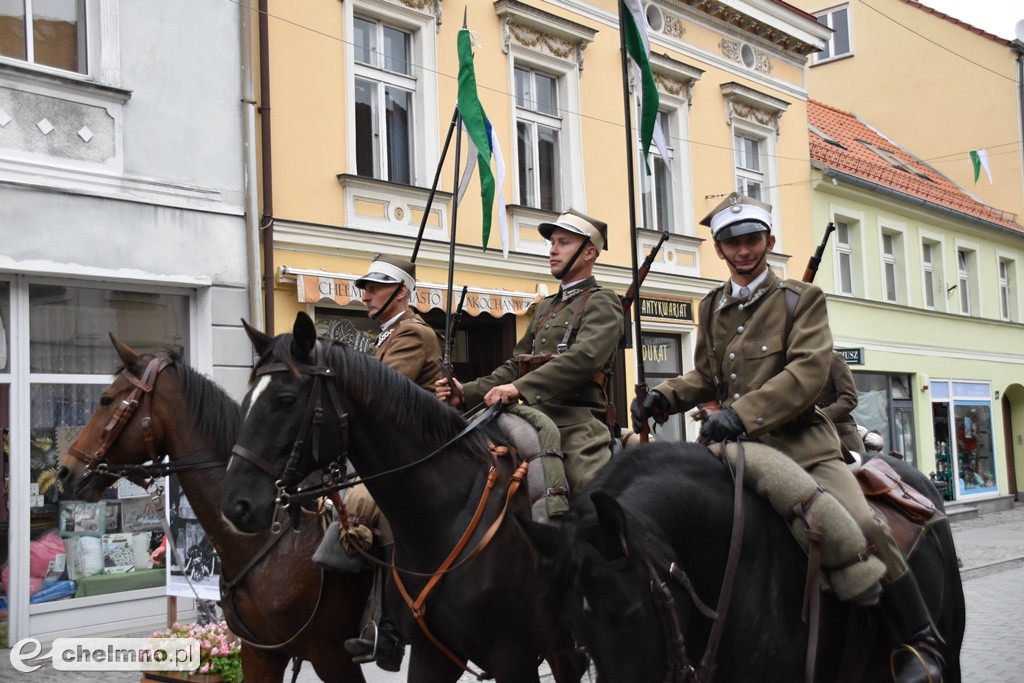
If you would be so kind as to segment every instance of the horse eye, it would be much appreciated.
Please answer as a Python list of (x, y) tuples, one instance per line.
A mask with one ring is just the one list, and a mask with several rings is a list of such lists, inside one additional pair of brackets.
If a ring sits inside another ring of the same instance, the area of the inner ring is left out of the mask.
[(286, 409), (291, 407), (295, 402), (295, 396), (290, 394), (283, 394), (274, 398), (274, 407), (280, 409)]
[(99, 404), (103, 407), (107, 407), (111, 405), (114, 401), (112, 397), (106, 396), (101, 396), (99, 400)]

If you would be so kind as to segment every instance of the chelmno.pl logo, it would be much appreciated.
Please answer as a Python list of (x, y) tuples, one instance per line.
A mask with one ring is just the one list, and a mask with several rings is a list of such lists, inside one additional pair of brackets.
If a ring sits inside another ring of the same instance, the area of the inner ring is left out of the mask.
[(34, 638), (25, 638), (16, 643), (9, 652), (12, 666), (20, 672), (29, 673), (38, 669), (43, 665), (38, 661), (49, 659), (54, 669), (64, 671), (195, 671), (200, 665), (200, 642), (194, 638), (59, 638), (55, 640), (49, 653), (41, 655), (41, 642)]

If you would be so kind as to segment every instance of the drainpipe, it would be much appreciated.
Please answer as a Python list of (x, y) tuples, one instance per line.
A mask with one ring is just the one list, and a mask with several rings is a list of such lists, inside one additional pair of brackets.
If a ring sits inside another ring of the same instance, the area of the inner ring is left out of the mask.
[(274, 215), (273, 208), (271, 140), (271, 124), (268, 21), (268, 0), (259, 0), (260, 104), (259, 110), (261, 119), (262, 180), (263, 209), (260, 224), (263, 234), (263, 282), (265, 331), (269, 334), (275, 334), (274, 319), (274, 284), (275, 276), (274, 253)]
[(257, 146), (256, 131), (256, 114), (253, 39), (253, 10), (246, 3), (240, 3), (241, 28), (242, 92), (244, 148), (243, 162), (245, 187), (246, 256), (249, 287), (249, 310), (248, 319), (256, 328), (263, 324), (263, 313), (260, 251), (259, 206)]
[[(1018, 22), (1018, 38), (1011, 42), (1011, 48), (1016, 52), (1017, 60), (1017, 82), (1019, 105), (1019, 115), (1021, 119), (1020, 140), (1024, 142), (1024, 36), (1019, 35), (1022, 22)], [(1022, 168), (1022, 183), (1024, 183), (1024, 146), (1022, 146), (1021, 158)]]

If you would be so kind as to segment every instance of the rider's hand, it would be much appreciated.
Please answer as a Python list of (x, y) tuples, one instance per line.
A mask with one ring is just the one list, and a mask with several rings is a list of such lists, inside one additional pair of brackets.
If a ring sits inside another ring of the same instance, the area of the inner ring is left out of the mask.
[(520, 397), (519, 391), (514, 384), (509, 383), (497, 386), (488, 391), (484, 398), (484, 402), (488, 407), (499, 402), (504, 404), (515, 403)]
[[(644, 401), (644, 412), (648, 418), (653, 418), (658, 425), (664, 424), (672, 412), (667, 398), (662, 394), (655, 390), (650, 390), (646, 395)], [(636, 398), (634, 399), (630, 408), (634, 432), (639, 433), (642, 431), (643, 421)]]
[(451, 378), (458, 391), (453, 391), (447, 378), (442, 378), (435, 381), (435, 394), (440, 400), (453, 407), (457, 407), (461, 402), (462, 391), (462, 386), (457, 379)]
[(745, 427), (738, 415), (733, 408), (729, 407), (711, 414), (702, 426), (699, 437), (703, 441), (721, 442), (727, 440), (733, 439), (746, 432)]

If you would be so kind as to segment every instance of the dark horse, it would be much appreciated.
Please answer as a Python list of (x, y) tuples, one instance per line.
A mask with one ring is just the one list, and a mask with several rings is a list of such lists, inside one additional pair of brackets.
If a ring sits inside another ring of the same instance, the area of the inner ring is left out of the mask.
[[(576, 635), (593, 657), (603, 683), (655, 683), (691, 680), (671, 670), (681, 645), (671, 637), (681, 633), (686, 659), (698, 666), (710, 638), (712, 619), (701, 613), (680, 580), (668, 575), (672, 562), (690, 578), (696, 596), (713, 611), (718, 603), (731, 537), (734, 491), (729, 469), (700, 444), (664, 443), (626, 451), (609, 463), (574, 503), (560, 528), (525, 521), (533, 538), (552, 563), (551, 597), (554, 608), (566, 615)], [(801, 614), (807, 559), (781, 517), (752, 490), (744, 488), (741, 555), (716, 659), (718, 681), (803, 681), (809, 633)], [(839, 601), (830, 593), (823, 597), (816, 681), (888, 681), (890, 645), (873, 615)], [(965, 627), (965, 605), (951, 532), (945, 520), (930, 527), (910, 561), (934, 620), (945, 639), (946, 683), (961, 681), (959, 653)], [(941, 510), (941, 498), (924, 475), (902, 461), (888, 457), (883, 456), (909, 484), (927, 495)], [(663, 582), (670, 589), (678, 629), (664, 609), (669, 603), (658, 590)], [(864, 631), (849, 632), (851, 609), (859, 611)], [(843, 648), (848, 639), (859, 647), (853, 660), (843, 663)]]
[[(404, 377), (372, 358), (326, 340), (317, 341), (312, 321), (300, 312), (292, 333), (273, 338), (246, 327), (260, 358), (254, 373), (260, 379), (242, 404), (246, 415), (236, 448), (264, 461), (259, 468), (248, 459), (233, 458), (225, 485), (223, 512), (241, 531), (255, 532), (270, 526), (275, 506), (275, 479), (264, 468), (282, 470), (297, 439), (306, 443), (296, 462), (298, 478), (328, 463), (314, 463), (313, 442), (332, 459), (345, 451), (388, 520), (395, 536), (394, 562), (410, 595), (416, 598), (433, 575), (439, 579), (422, 605), (424, 622), (438, 643), (432, 642), (405, 605), (392, 575), (387, 586), (390, 610), (412, 647), (407, 680), (418, 682), (453, 682), (464, 672), (459, 662), (470, 660), (500, 681), (519, 683), (538, 680), (539, 656), (547, 657), (558, 681), (580, 680), (583, 657), (566, 649), (570, 641), (556, 614), (544, 607), (547, 577), (541, 568), (541, 559), (520, 526), (509, 519), (493, 529), (505, 504), (512, 466), (508, 459), (491, 456), (487, 436), (479, 429), (458, 436), (468, 425), (464, 418)], [(492, 494), (482, 506), (480, 523), (449, 571), (437, 573), (472, 523), (492, 468), (498, 476)], [(327, 409), (317, 434), (300, 433), (309, 408), (319, 401)], [(509, 514), (529, 515), (529, 503), (522, 494), (508, 501)], [(348, 419), (340, 427), (330, 394), (337, 396)], [(487, 531), (495, 531), (481, 552), (475, 553)], [(439, 644), (451, 651), (452, 658), (441, 651)]]
[[(140, 424), (147, 415), (152, 418), (153, 452), (168, 455), (172, 466), (211, 460), (221, 461), (215, 467), (178, 472), (181, 486), (220, 558), (225, 579), (237, 578), (247, 563), (265, 547), (272, 535), (269, 531), (257, 535), (237, 533), (219, 514), (225, 468), (241, 422), (240, 407), (217, 385), (170, 354), (161, 353), (156, 361), (168, 363), (152, 377), (141, 405), (112, 439), (105, 431), (124, 400), (129, 400), (154, 356), (141, 356), (115, 339), (115, 347), (126, 368), (102, 394), (92, 418), (68, 450), (92, 457), (105, 442), (105, 454), (98, 458), (111, 470), (144, 463), (151, 458)], [(325, 572), (310, 559), (324, 535), (320, 519), (307, 514), (296, 534), (287, 530), (261, 559), (244, 573), (233, 592), (235, 614), (225, 605), (225, 614), (231, 631), (255, 642), (242, 644), (242, 665), (246, 682), (281, 681), (290, 657), (310, 661), (319, 677), (328, 682), (359, 683), (365, 681), (360, 667), (338, 653), (340, 642), (358, 633), (361, 615), (372, 580), (372, 573), (344, 574)], [(114, 480), (111, 474), (99, 474), (80, 459), (66, 453), (60, 462), (59, 476), (66, 494), (95, 501)], [(230, 598), (222, 593), (222, 606)]]

